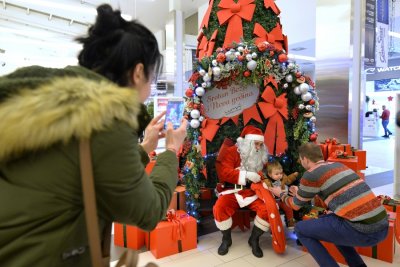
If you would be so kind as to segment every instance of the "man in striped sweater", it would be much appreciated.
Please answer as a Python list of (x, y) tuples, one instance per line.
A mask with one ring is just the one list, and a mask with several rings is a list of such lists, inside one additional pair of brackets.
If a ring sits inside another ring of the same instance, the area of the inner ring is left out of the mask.
[(387, 213), (368, 185), (353, 171), (341, 163), (325, 162), (319, 146), (312, 143), (302, 144), (298, 149), (300, 161), (306, 171), (300, 181), (299, 187), (293, 185), (290, 189), (291, 196), (286, 195), (278, 186), (270, 189), (273, 194), (280, 197), (284, 202), (295, 210), (297, 210), (306, 205), (317, 195), (323, 199), (328, 208), (328, 214), (321, 216), (317, 219), (301, 221), (296, 224), (295, 231), (299, 240), (307, 249), (320, 266), (328, 267), (339, 266), (322, 245), (319, 240), (334, 243), (345, 259), (349, 266), (366, 266), (362, 259), (356, 251), (354, 246), (373, 246), (386, 238), (388, 230), (388, 224)]

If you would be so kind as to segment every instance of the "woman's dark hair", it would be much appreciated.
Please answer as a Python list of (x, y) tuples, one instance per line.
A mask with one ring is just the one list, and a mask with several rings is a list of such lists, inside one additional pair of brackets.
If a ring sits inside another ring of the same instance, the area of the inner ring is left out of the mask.
[(138, 63), (143, 63), (145, 75), (148, 80), (150, 72), (154, 70), (156, 76), (158, 75), (162, 67), (162, 56), (159, 51), (157, 41), (152, 32), (144, 26), (136, 21), (127, 21), (122, 18), (119, 10), (114, 11), (110, 5), (104, 4), (97, 8), (97, 16), (95, 24), (89, 28), (87, 36), (75, 39), (84, 46), (78, 56), (79, 64), (102, 75), (121, 86), (128, 86), (130, 82), (130, 78), (133, 70)]

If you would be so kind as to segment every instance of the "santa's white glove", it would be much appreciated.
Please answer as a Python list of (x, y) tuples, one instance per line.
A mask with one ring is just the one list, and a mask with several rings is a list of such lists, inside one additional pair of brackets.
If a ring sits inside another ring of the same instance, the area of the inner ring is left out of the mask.
[(249, 171), (246, 174), (246, 178), (254, 183), (256, 183), (260, 182), (261, 178), (260, 180), (260, 175), (258, 173)]

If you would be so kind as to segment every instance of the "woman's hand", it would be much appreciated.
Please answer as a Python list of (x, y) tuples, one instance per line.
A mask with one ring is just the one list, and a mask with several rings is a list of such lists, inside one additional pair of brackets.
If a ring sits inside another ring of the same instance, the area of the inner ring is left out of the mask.
[(164, 111), (151, 120), (145, 130), (143, 142), (141, 144), (144, 150), (148, 153), (152, 152), (153, 151), (157, 148), (159, 139), (164, 137), (165, 135), (163, 131), (164, 123), (164, 119), (160, 120), (164, 115), (165, 115), (166, 111)]
[(168, 122), (167, 127), (165, 134), (166, 138), (165, 142), (165, 146), (167, 150), (170, 150), (176, 153), (180, 148), (187, 134), (187, 120), (182, 118), (180, 127), (174, 130), (171, 122)]

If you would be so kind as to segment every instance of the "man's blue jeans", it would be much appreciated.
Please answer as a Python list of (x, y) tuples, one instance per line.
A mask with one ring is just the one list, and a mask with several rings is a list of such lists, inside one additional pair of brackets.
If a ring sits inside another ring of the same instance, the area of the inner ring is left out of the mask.
[(384, 131), (385, 136), (389, 136), (389, 132), (390, 132), (387, 128), (389, 121), (390, 120), (382, 120), (382, 124)]
[(354, 247), (357, 246), (371, 246), (375, 245), (386, 238), (388, 231), (388, 229), (375, 233), (369, 234), (362, 233), (356, 230), (343, 219), (333, 214), (324, 215), (317, 219), (306, 220), (296, 223), (295, 232), (299, 240), (307, 249), (320, 266), (327, 267), (337, 267), (339, 266), (320, 242), (321, 240), (335, 244), (338, 249), (344, 257), (350, 267), (361, 266), (366, 266), (362, 259), (356, 251)]

